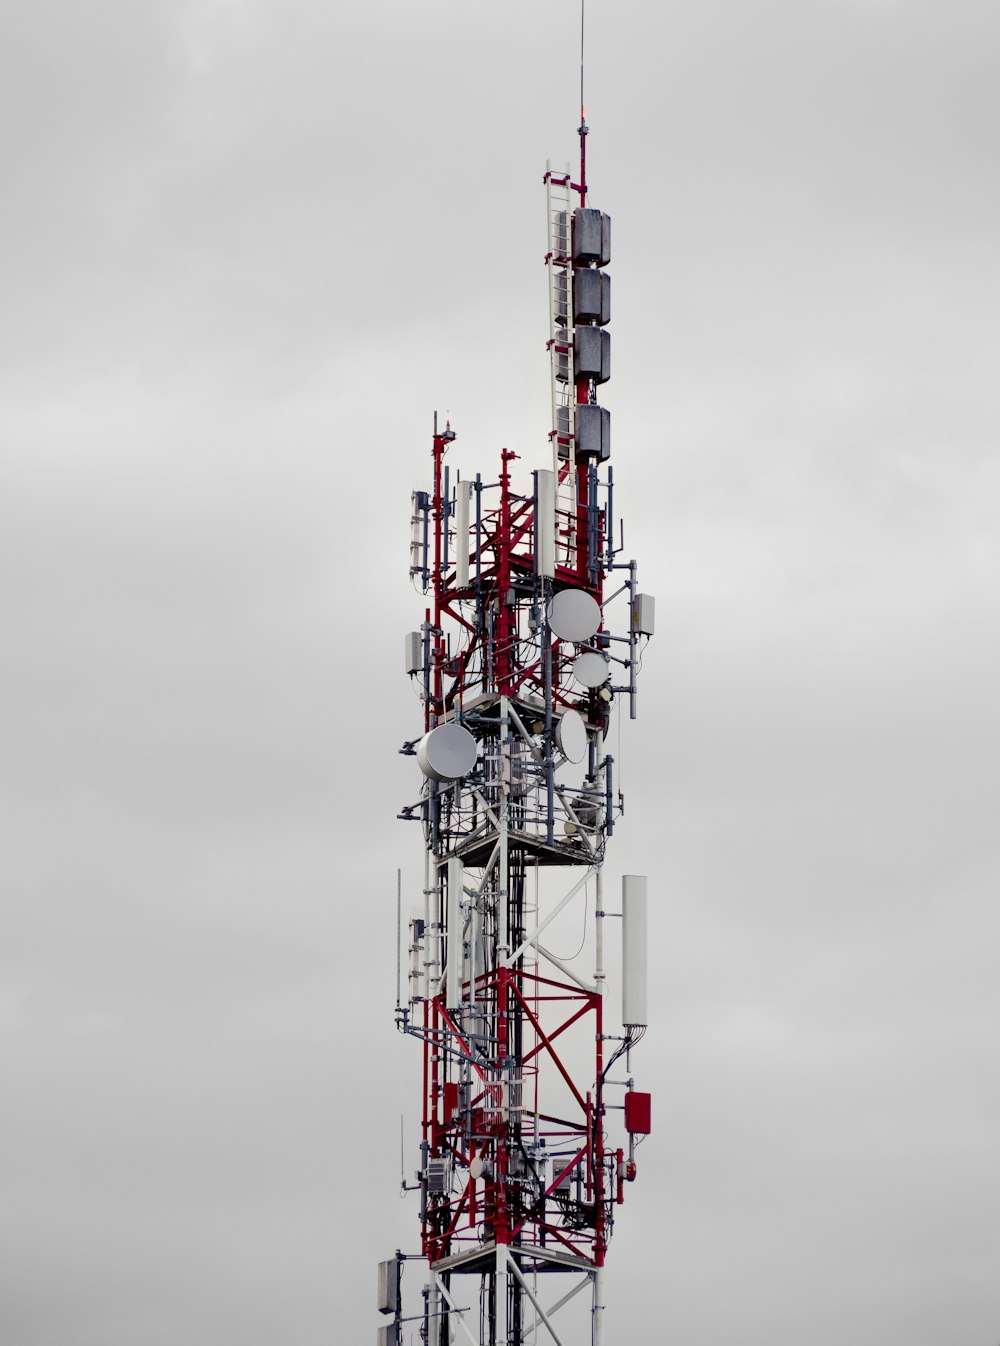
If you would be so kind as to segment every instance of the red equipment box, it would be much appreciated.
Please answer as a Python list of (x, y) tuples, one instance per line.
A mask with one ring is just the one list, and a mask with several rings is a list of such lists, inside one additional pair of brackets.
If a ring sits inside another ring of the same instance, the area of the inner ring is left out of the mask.
[(624, 1104), (624, 1117), (626, 1131), (632, 1134), (649, 1134), (651, 1130), (651, 1094), (631, 1090), (625, 1093)]

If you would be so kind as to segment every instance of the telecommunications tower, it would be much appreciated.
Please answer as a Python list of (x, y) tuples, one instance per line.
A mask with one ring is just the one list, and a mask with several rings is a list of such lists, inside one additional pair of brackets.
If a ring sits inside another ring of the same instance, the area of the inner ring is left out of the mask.
[[(633, 1088), (630, 1054), (646, 1028), (646, 878), (624, 875), (620, 903), (606, 894), (602, 879), (606, 848), (623, 807), (607, 730), (623, 705), (635, 719), (638, 663), (653, 628), (653, 598), (638, 591), (636, 562), (626, 559), (615, 513), (609, 415), (597, 397), (610, 372), (610, 218), (587, 203), (585, 121), (581, 115), (579, 176), (546, 171), (552, 418), (545, 461), (515, 490), (513, 465), (520, 455), (504, 448), (496, 481), (459, 470), (452, 425), (433, 422), (433, 488), (413, 494), (410, 575), (426, 598), (422, 624), (405, 639), (406, 672), (420, 691), (424, 724), (403, 750), (420, 765), (420, 796), (399, 815), (419, 823), (423, 840), (422, 902), (409, 926), (408, 993), (397, 987), (396, 1025), (423, 1046), (423, 1080), (418, 1167), (404, 1189), (418, 1194), (421, 1252), (399, 1253), (379, 1266), (380, 1345), (601, 1346), (604, 1340), (603, 1270), (614, 1220), (636, 1171), (635, 1146), (650, 1131), (650, 1096)], [(610, 917), (621, 917), (621, 1028), (605, 997), (605, 931)], [(579, 958), (551, 946), (574, 908), (587, 931)]]

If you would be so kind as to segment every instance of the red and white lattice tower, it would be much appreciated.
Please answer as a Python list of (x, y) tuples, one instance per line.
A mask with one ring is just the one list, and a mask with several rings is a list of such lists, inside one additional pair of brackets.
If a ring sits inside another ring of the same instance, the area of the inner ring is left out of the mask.
[[(422, 626), (406, 640), (406, 671), (421, 689), (422, 732), (403, 747), (420, 765), (421, 795), (400, 816), (420, 822), (424, 841), (423, 902), (409, 929), (409, 995), (398, 995), (397, 1026), (421, 1042), (423, 1059), (420, 1157), (412, 1190), (418, 1192), (422, 1250), (380, 1264), (381, 1346), (468, 1341), (474, 1346), (603, 1343), (603, 1271), (614, 1218), (635, 1173), (634, 1145), (650, 1130), (650, 1098), (634, 1089), (629, 1054), (646, 1027), (646, 879), (625, 875), (619, 910), (606, 910), (602, 876), (607, 844), (623, 805), (606, 736), (616, 702), (635, 716), (639, 654), (653, 631), (653, 600), (638, 591), (636, 564), (616, 547), (609, 414), (597, 401), (610, 364), (610, 219), (588, 204), (585, 171), (586, 123), (580, 122), (580, 178), (546, 172), (552, 421), (547, 462), (515, 489), (512, 465), (521, 456), (504, 448), (495, 482), (457, 470), (451, 424), (434, 425), (432, 490), (413, 495), (410, 573), (428, 597)], [(605, 996), (604, 930), (610, 916), (621, 916), (622, 1026), (610, 1022)], [(579, 957), (556, 954), (549, 942), (574, 905), (587, 925)], [(401, 1274), (409, 1258), (425, 1264), (418, 1293)]]

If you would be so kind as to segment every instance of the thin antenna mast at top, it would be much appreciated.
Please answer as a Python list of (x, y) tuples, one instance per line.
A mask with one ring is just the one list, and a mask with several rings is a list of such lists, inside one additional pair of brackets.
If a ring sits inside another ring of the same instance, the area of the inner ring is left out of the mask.
[(397, 1010), (401, 1008), (401, 869), (397, 868), (396, 920), (397, 925), (396, 940), (396, 987), (397, 993), (396, 1004)]
[(585, 6), (585, 0), (581, 0), (581, 41), (580, 46), (581, 50), (580, 63), (580, 91), (581, 113), (581, 121), (583, 118), (583, 112), (585, 104), (584, 95), (584, 58), (585, 48), (584, 44)]
[(578, 129), (580, 140), (580, 180), (578, 186), (581, 205), (585, 205), (587, 192), (586, 175), (586, 142), (585, 138), (588, 132), (585, 116), (584, 87), (585, 20), (585, 0), (581, 0), (580, 51), (580, 94), (581, 114), (580, 125)]

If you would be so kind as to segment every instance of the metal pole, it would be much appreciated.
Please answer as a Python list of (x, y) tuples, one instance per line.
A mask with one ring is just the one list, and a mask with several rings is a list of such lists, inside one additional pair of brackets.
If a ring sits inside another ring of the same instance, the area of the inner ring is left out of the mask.
[(603, 866), (599, 866), (596, 871), (595, 882), (596, 893), (595, 900), (595, 985), (599, 993), (603, 996), (605, 989), (605, 976), (603, 960), (603, 943), (604, 921), (603, 898)]
[(397, 995), (396, 1004), (397, 1010), (401, 1008), (401, 869), (397, 868), (397, 886), (396, 921), (397, 925), (396, 940), (396, 981)]
[(508, 1346), (508, 1317), (507, 1308), (508, 1286), (508, 1257), (506, 1245), (501, 1244), (496, 1247), (495, 1290), (495, 1338), (496, 1346)]
[(605, 1306), (603, 1302), (604, 1278), (604, 1268), (599, 1266), (595, 1269), (593, 1279), (593, 1346), (604, 1346), (605, 1337), (604, 1332)]

